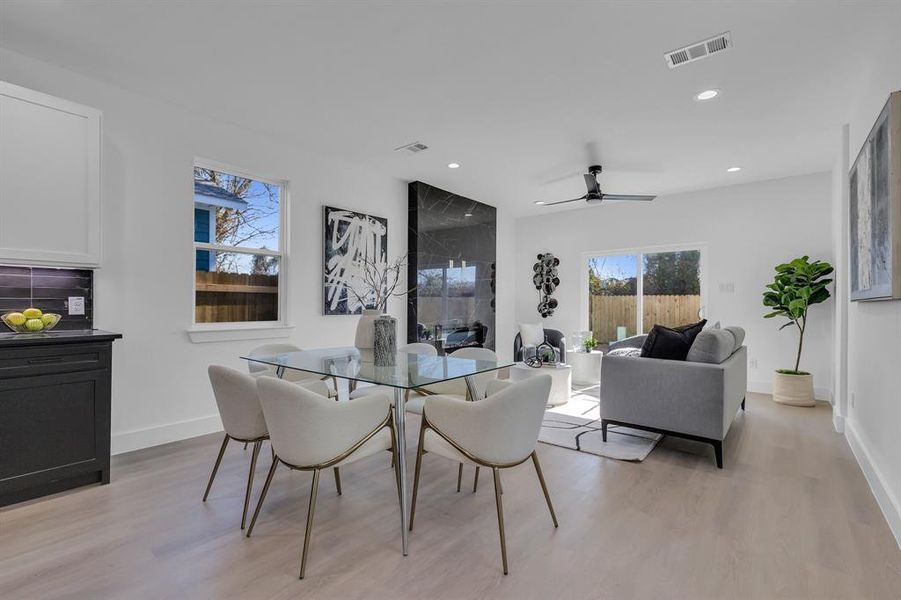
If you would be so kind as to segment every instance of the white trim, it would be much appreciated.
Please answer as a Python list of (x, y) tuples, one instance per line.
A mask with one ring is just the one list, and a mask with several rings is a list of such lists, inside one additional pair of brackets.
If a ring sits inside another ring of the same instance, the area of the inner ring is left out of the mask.
[(186, 331), (192, 343), (200, 343), (262, 339), (289, 338), (295, 329), (294, 325), (288, 325), (277, 322), (261, 323), (251, 322), (247, 323), (227, 323), (197, 324)]
[(889, 487), (885, 485), (885, 480), (879, 468), (875, 464), (864, 440), (860, 437), (851, 421), (845, 421), (844, 433), (852, 452), (860, 467), (899, 547), (901, 550), (901, 502), (894, 496)]
[[(840, 415), (834, 412), (833, 415), (833, 424), (834, 430), (838, 433), (844, 433), (845, 429), (845, 419)], [(837, 403), (833, 403), (833, 407), (835, 407)]]
[(237, 246), (231, 246), (219, 244), (203, 242), (194, 242), (195, 250), (209, 250), (219, 252), (223, 252), (243, 254), (281, 257), (283, 253), (265, 248), (257, 248), (259, 249)]
[[(747, 386), (747, 391), (754, 393), (772, 394), (773, 386), (771, 381), (748, 381)], [(814, 396), (817, 401), (827, 402), (831, 404), (833, 395), (831, 390), (827, 388), (815, 387), (814, 390)]]
[(222, 422), (218, 414), (162, 425), (118, 433), (111, 436), (111, 454), (114, 455), (208, 434), (223, 430)]

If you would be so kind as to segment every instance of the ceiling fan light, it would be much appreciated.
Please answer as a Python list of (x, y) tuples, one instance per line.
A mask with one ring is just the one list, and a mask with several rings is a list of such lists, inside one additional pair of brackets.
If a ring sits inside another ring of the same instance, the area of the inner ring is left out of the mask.
[(538, 200), (540, 201), (535, 201), (534, 204), (539, 206), (543, 206), (547, 203), (544, 201), (542, 201)]

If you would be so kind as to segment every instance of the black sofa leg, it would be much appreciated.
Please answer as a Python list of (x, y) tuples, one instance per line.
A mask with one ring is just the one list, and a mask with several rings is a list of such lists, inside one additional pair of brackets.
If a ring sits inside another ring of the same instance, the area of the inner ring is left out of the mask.
[(746, 409), (745, 405), (746, 399), (747, 398), (743, 398), (741, 405), (742, 412), (743, 411), (747, 410)]
[(603, 442), (607, 442), (607, 428), (608, 424), (607, 421), (602, 419), (601, 423), (602, 431), (602, 440)]
[(711, 442), (714, 448), (717, 466), (718, 468), (723, 469), (723, 462), (722, 441), (714, 440)]

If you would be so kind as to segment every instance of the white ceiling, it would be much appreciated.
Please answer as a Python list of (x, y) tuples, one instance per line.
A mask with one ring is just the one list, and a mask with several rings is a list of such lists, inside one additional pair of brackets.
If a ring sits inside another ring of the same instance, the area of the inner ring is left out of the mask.
[[(0, 6), (0, 45), (204, 114), (339, 155), (408, 181), (418, 179), (512, 211), (516, 215), (541, 213), (534, 200), (554, 201), (581, 196), (586, 190), (579, 174), (594, 153), (605, 168), (601, 187), (612, 193), (669, 193), (826, 170), (833, 165), (835, 130), (846, 118), (854, 87), (872, 59), (873, 40), (897, 34), (901, 2), (775, 2), (713, 3), (709, 2), (349, 3), (76, 2), (4, 0)], [(669, 71), (662, 53), (727, 30), (733, 31), (734, 50)], [(392, 152), (395, 147), (418, 140), (431, 146), (416, 156)], [(722, 98), (706, 103), (694, 102), (693, 93), (712, 87), (723, 89)], [(737, 164), (744, 167), (740, 174), (726, 174), (726, 167)], [(453, 171), (445, 166), (452, 160), (463, 166)]]

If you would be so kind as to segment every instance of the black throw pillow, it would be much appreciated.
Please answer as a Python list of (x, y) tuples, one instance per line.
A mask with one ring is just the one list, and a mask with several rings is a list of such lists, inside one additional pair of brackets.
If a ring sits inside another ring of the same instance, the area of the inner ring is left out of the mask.
[(641, 357), (684, 361), (695, 339), (706, 323), (706, 318), (700, 322), (675, 328), (670, 328), (659, 325), (655, 325), (649, 333), (641, 349)]

